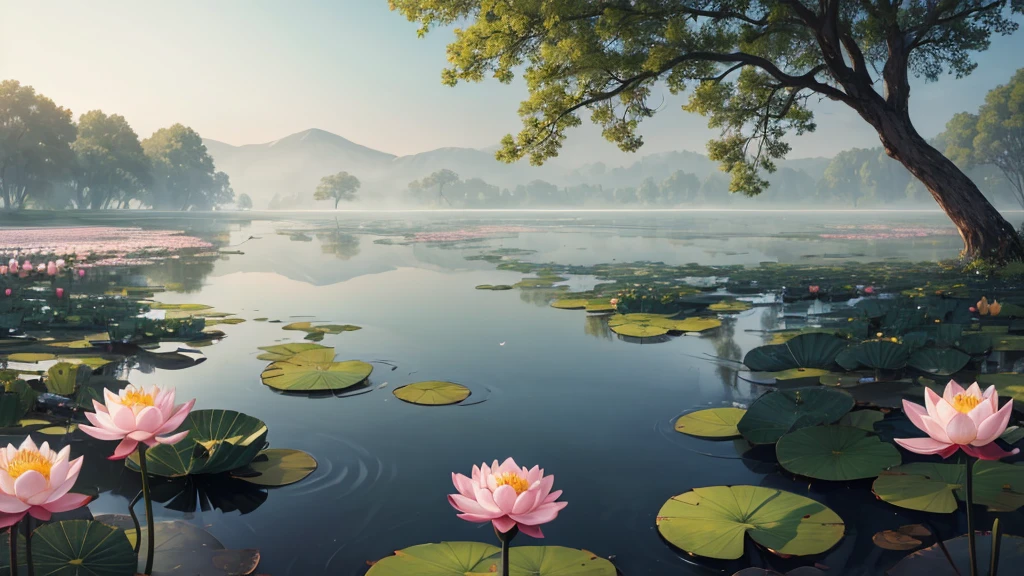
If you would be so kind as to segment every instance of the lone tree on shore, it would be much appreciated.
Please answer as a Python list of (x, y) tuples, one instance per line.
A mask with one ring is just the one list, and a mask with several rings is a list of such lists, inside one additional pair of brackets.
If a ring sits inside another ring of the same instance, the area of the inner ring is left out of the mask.
[(439, 196), (445, 200), (451, 206), (451, 202), (443, 194), (444, 187), (458, 183), (460, 179), (458, 174), (448, 169), (442, 169), (423, 178), (420, 183), (423, 188), (428, 188), (437, 187)]
[(965, 256), (1010, 260), (1024, 260), (1024, 244), (1013, 228), (984, 197), (975, 184), (954, 164), (917, 132), (909, 116), (910, 74), (933, 81), (946, 71), (963, 78), (975, 68), (970, 52), (988, 49), (992, 34), (1009, 34), (1018, 28), (1009, 13), (1024, 13), (1023, 0), (688, 0), (582, 0), (570, 2), (439, 0), (388, 0), (392, 9), (421, 24), (421, 35), (436, 26), (459, 24), (447, 53), (451, 65), (441, 76), (445, 84), (481, 80), (488, 74), (507, 84), (523, 66), (530, 97), (519, 106), (524, 128), (517, 136), (507, 135), (496, 157), (509, 163), (527, 155), (537, 165), (558, 154), (567, 129), (581, 125), (580, 110), (587, 109), (606, 137), (628, 152), (642, 146), (637, 124), (656, 113), (659, 101), (650, 101), (655, 84), (663, 81), (674, 94), (693, 89), (685, 110), (709, 116), (709, 126), (721, 129), (721, 137), (709, 143), (709, 155), (731, 175), (731, 191), (755, 196), (768, 186), (762, 173), (775, 171), (775, 160), (784, 157), (791, 148), (782, 138), (789, 132), (800, 134), (816, 129), (807, 100), (823, 97), (849, 106), (876, 130), (887, 154), (901, 163), (924, 184), (961, 233)]
[(343, 200), (348, 201), (354, 200), (357, 192), (361, 185), (360, 181), (354, 176), (344, 171), (336, 174), (323, 177), (316, 189), (314, 195), (315, 200), (320, 201), (334, 199), (334, 208), (337, 209), (339, 202)]

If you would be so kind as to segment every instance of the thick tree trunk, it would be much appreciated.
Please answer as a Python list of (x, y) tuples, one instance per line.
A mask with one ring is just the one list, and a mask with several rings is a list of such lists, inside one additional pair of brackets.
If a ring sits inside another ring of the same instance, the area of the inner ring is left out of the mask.
[(1013, 225), (1004, 218), (983, 195), (975, 184), (951, 161), (918, 134), (908, 117), (879, 106), (878, 108), (859, 111), (876, 129), (887, 154), (899, 162), (924, 184), (939, 205), (958, 229), (964, 243), (963, 257), (984, 258), (1002, 262), (1013, 260), (1024, 260), (1024, 243)]

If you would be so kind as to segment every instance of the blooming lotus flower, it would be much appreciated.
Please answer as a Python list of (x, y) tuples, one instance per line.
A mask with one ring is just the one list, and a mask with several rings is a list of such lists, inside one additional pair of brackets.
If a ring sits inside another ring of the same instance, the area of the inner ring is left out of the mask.
[(993, 316), (998, 316), (1001, 311), (1001, 304), (999, 304), (997, 300), (993, 300), (989, 307), (989, 313)]
[(46, 265), (46, 273), (51, 276), (56, 275), (57, 271), (57, 267), (55, 263), (51, 261)]
[(55, 266), (59, 269), (64, 268), (66, 264), (65, 260), (63, 259), (57, 259), (55, 262)]
[(537, 466), (530, 469), (518, 466), (511, 457), (500, 464), (495, 460), (490, 467), (485, 463), (479, 467), (474, 465), (471, 478), (458, 474), (452, 473), (453, 482), (459, 493), (448, 495), (448, 502), (460, 512), (458, 517), (471, 522), (481, 523), (490, 521), (498, 532), (505, 534), (517, 526), (521, 532), (536, 538), (542, 538), (543, 534), (539, 526), (555, 519), (559, 511), (566, 506), (567, 502), (556, 502), (562, 491), (552, 491), (554, 476), (544, 476), (544, 471)]
[(938, 454), (945, 459), (961, 449), (969, 455), (986, 460), (996, 460), (1018, 453), (1019, 449), (1006, 452), (992, 442), (1006, 430), (1012, 411), (1013, 400), (1009, 400), (1002, 408), (998, 408), (998, 399), (994, 385), (990, 386), (983, 392), (976, 382), (965, 390), (952, 379), (947, 385), (941, 397), (928, 387), (925, 391), (925, 407), (903, 400), (904, 411), (915, 426), (928, 434), (928, 438), (894, 439), (897, 443), (908, 450), (920, 454)]
[(813, 285), (809, 286), (809, 292), (812, 294), (816, 294), (820, 292), (820, 287), (817, 285)]
[(39, 264), (36, 269), (37, 272), (41, 273), (45, 273), (47, 268), (45, 264)]
[(124, 459), (135, 451), (140, 442), (152, 447), (158, 444), (175, 444), (187, 436), (187, 431), (169, 435), (182, 424), (194, 405), (195, 399), (179, 406), (174, 405), (175, 389), (163, 390), (155, 386), (149, 389), (128, 386), (116, 395), (107, 389), (104, 393), (104, 403), (93, 400), (95, 413), (84, 413), (93, 426), (81, 425), (80, 429), (88, 435), (101, 440), (122, 440), (109, 459), (114, 460)]
[(869, 294), (869, 295), (874, 293), (874, 287), (872, 286), (868, 286), (864, 288), (864, 293)]
[(78, 478), (84, 457), (69, 461), (70, 445), (57, 452), (52, 450), (45, 441), (38, 449), (30, 437), (26, 437), (20, 447), (16, 448), (12, 444), (0, 449), (0, 529), (12, 526), (28, 514), (37, 519), (44, 521), (50, 520), (52, 513), (69, 511), (80, 507), (91, 501), (88, 495), (68, 493)]
[(78, 272), (78, 274), (80, 278), (85, 276), (86, 272), (85, 273), (85, 269), (79, 269)]
[(59, 287), (55, 289), (56, 295), (58, 299), (62, 298), (64, 294), (64, 288)]
[(25, 272), (30, 272), (34, 269), (32, 265), (27, 259), (23, 264), (21, 269)]

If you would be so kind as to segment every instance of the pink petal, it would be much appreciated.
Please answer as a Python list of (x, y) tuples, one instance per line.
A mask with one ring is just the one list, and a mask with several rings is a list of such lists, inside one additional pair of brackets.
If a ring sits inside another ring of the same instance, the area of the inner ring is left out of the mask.
[(975, 446), (985, 445), (990, 443), (1000, 436), (1005, 431), (1012, 413), (1012, 406), (1013, 402), (1011, 398), (998, 412), (985, 419), (979, 427), (978, 425), (977, 437), (971, 444)]
[(15, 496), (19, 499), (26, 502), (41, 492), (47, 489), (48, 483), (45, 477), (37, 471), (30, 470), (18, 476), (15, 480)]
[(165, 434), (173, 431), (180, 427), (191, 411), (195, 403), (195, 399), (193, 399), (181, 407), (157, 430), (157, 434)]
[(500, 513), (490, 513), (476, 502), (459, 494), (448, 495), (449, 504), (461, 512), (489, 518), (491, 519)]
[(920, 430), (927, 432), (927, 430), (922, 420), (922, 417), (927, 416), (928, 412), (924, 407), (906, 400), (903, 400), (903, 408), (905, 413), (912, 423)]
[(0, 493), (0, 512), (7, 514), (15, 514), (25, 512), (30, 506), (17, 498), (8, 494)]
[(495, 518), (491, 520), (494, 527), (501, 533), (505, 533), (509, 532), (512, 528), (516, 526), (516, 522), (511, 519), (507, 516), (500, 516), (502, 517)]
[(995, 413), (991, 400), (983, 399), (980, 403), (971, 410), (968, 415), (979, 429), (980, 431), (981, 424), (987, 419)]
[(562, 490), (558, 490), (551, 493), (544, 499), (543, 504), (555, 502), (562, 494)]
[(983, 395), (982, 393), (983, 398), (987, 399), (991, 397), (995, 394), (996, 394), (996, 389), (994, 385), (990, 385), (989, 387), (984, 390)]
[(539, 467), (535, 465), (532, 469), (529, 470), (527, 476), (526, 475), (527, 482), (531, 485), (538, 481), (542, 479), (543, 475), (543, 471)]
[(925, 406), (929, 416), (934, 418), (938, 418), (938, 412), (935, 406), (941, 401), (941, 397), (929, 388), (925, 388)]
[(26, 514), (26, 512), (22, 512), (20, 513), (16, 513), (8, 514), (4, 513), (0, 514), (0, 528), (6, 528), (12, 526), (20, 521)]
[(40, 506), (32, 506), (28, 512), (32, 517), (44, 522), (49, 521), (52, 515), (50, 511)]
[(59, 459), (51, 468), (49, 476), (49, 484), (52, 486), (61, 484), (66, 480), (68, 471), (70, 470), (70, 463), (65, 459)]
[(114, 460), (118, 460), (125, 459), (135, 451), (138, 445), (138, 442), (129, 438), (124, 438), (119, 444), (112, 455), (107, 459)]
[(961, 394), (965, 392), (963, 388), (959, 384), (953, 380), (950, 380), (944, 390), (943, 397), (947, 402), (952, 403), (955, 396)]
[(138, 430), (129, 433), (126, 437), (127, 438), (137, 442), (145, 442), (149, 440), (153, 437), (153, 433), (149, 431)]
[(97, 439), (109, 441), (112, 440), (121, 440), (125, 436), (124, 432), (115, 432), (102, 428), (81, 424), (78, 428), (88, 435)]
[(122, 430), (115, 425), (109, 413), (105, 412), (92, 413), (90, 418), (90, 413), (86, 413), (86, 417), (94, 424), (97, 426), (111, 431), (124, 433), (127, 430)]
[(981, 389), (977, 382), (973, 382), (965, 391), (966, 394), (979, 398), (983, 397)]
[(919, 454), (928, 455), (938, 453), (950, 447), (950, 444), (940, 442), (931, 438), (917, 438), (905, 439), (895, 438), (894, 441), (901, 446), (910, 451)]
[(118, 403), (108, 404), (110, 416), (113, 422), (116, 427), (127, 432), (136, 430), (136, 419), (132, 410)]
[(486, 489), (477, 488), (475, 492), (475, 496), (474, 500), (490, 513), (500, 513), (501, 511), (495, 502), (490, 491)]
[(464, 475), (452, 473), (452, 477), (453, 483), (459, 493), (466, 498), (473, 499), (474, 495), (474, 492), (472, 480)]
[(944, 399), (939, 399), (935, 405), (936, 416), (934, 416), (935, 420), (944, 428), (948, 428), (949, 422), (953, 420), (958, 415), (962, 414), (948, 402)]
[(159, 409), (153, 406), (147, 406), (140, 411), (136, 416), (136, 430), (150, 433), (154, 433), (164, 422), (163, 416)]
[(57, 499), (47, 503), (42, 506), (48, 511), (54, 513), (64, 512), (76, 509), (86, 505), (90, 502), (91, 497), (87, 495), (69, 493)]
[(477, 515), (466, 513), (461, 513), (456, 516), (461, 519), (466, 520), (470, 522), (481, 523), (492, 521), (492, 518), (489, 516)]
[(947, 443), (952, 443), (946, 432), (938, 422), (933, 418), (929, 416), (922, 417), (922, 422), (925, 427), (924, 431), (931, 437), (940, 442)]
[(538, 482), (536, 486), (529, 489), (525, 492), (518, 495), (512, 509), (512, 513), (521, 514), (528, 512), (536, 507), (542, 499), (539, 489), (540, 483)]
[(972, 419), (965, 414), (957, 412), (956, 416), (951, 419), (945, 428), (947, 435), (953, 443), (961, 445), (969, 444), (978, 438), (978, 430)]
[(520, 515), (511, 515), (512, 519), (518, 522), (533, 525), (540, 525), (551, 521), (555, 519), (559, 511), (568, 504), (565, 502), (555, 502), (557, 503), (544, 504), (529, 513)]
[(513, 511), (517, 498), (516, 490), (509, 485), (501, 485), (493, 494), (493, 498), (495, 503), (502, 512), (506, 514), (510, 514)]
[(551, 476), (546, 476), (541, 479), (539, 488), (538, 489), (539, 494), (538, 499), (538, 503), (542, 503), (548, 496), (553, 486), (554, 476), (550, 475)]
[(545, 537), (544, 536), (540, 528), (541, 527), (522, 524), (518, 524), (519, 531), (524, 534), (531, 537), (540, 539)]
[(159, 437), (161, 436), (154, 437), (156, 443), (173, 445), (185, 439), (188, 435), (189, 431), (187, 430), (179, 433), (167, 436)]
[(962, 446), (963, 450), (970, 455), (983, 460), (998, 460), (1019, 453), (1019, 449), (1015, 448), (1008, 452), (1004, 450), (994, 443), (990, 443), (982, 446)]

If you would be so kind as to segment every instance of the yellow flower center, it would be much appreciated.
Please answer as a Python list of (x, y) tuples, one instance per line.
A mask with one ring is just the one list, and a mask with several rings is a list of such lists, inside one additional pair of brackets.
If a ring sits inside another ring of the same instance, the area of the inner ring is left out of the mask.
[(127, 407), (141, 407), (154, 406), (154, 396), (151, 394), (139, 389), (128, 389), (120, 402)]
[(981, 403), (982, 399), (970, 394), (961, 393), (956, 395), (953, 400), (952, 405), (956, 410), (962, 413), (968, 413), (974, 409), (977, 405)]
[(527, 491), (529, 487), (529, 484), (527, 480), (518, 474), (510, 472), (506, 472), (495, 477), (497, 486), (509, 485), (514, 489), (517, 495), (521, 494)]
[(31, 470), (41, 473), (48, 481), (53, 463), (47, 458), (37, 451), (25, 449), (17, 452), (13, 459), (9, 460), (7, 471), (9, 476), (14, 479)]

